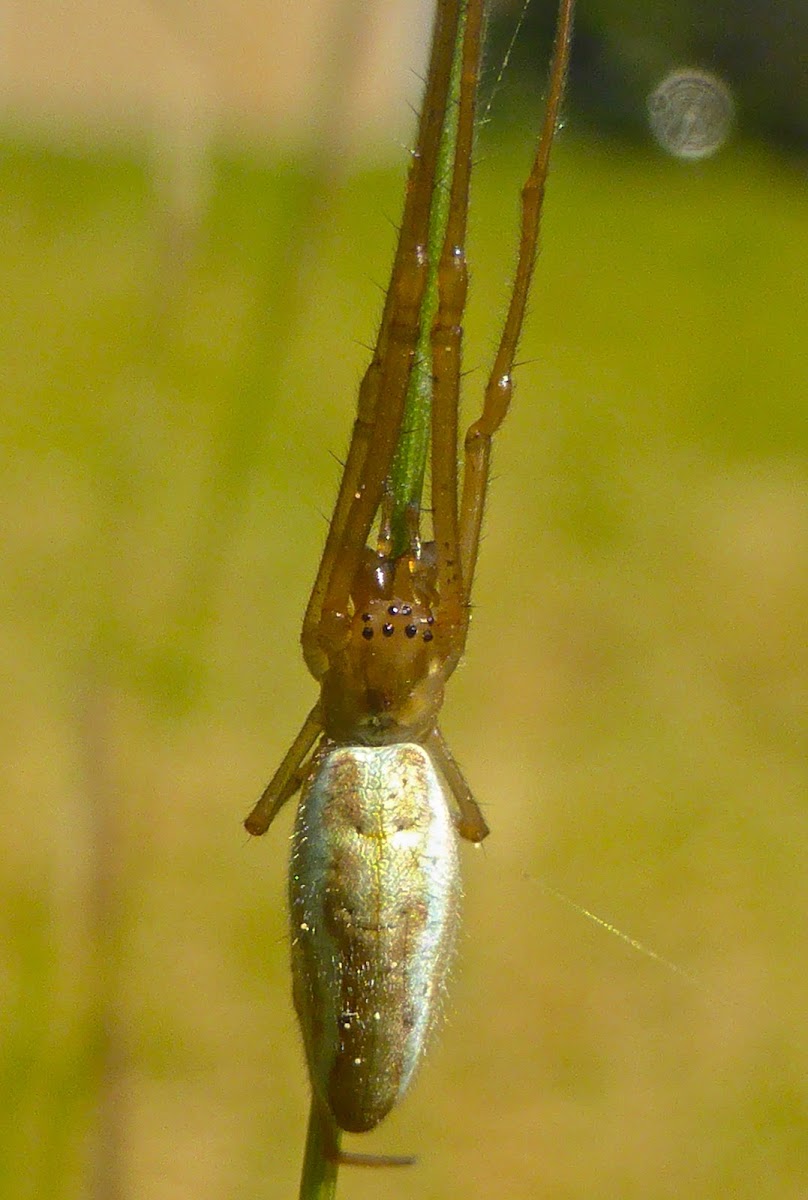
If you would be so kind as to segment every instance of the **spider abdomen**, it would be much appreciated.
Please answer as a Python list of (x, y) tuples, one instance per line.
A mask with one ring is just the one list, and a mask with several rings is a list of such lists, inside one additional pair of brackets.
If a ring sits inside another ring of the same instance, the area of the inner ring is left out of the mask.
[(371, 1129), (386, 1115), (407, 1089), (433, 1024), (454, 941), (460, 891), (456, 837), (442, 783), (426, 750), (412, 742), (382, 746), (324, 747), (302, 795), (294, 832), (290, 879), (294, 994), (313, 1085), (341, 1128), (355, 1133)]

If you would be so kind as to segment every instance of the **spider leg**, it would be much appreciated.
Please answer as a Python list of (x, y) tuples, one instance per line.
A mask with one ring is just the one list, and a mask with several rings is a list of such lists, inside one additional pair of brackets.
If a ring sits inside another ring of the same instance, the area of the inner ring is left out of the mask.
[(363, 1153), (349, 1152), (340, 1150), (337, 1161), (340, 1165), (371, 1168), (400, 1167), (413, 1166), (417, 1161), (415, 1156), (405, 1155), (372, 1155)]
[(305, 777), (307, 765), (305, 761), (315, 742), (322, 732), (319, 707), (319, 702), (311, 711), (270, 782), (244, 822), (245, 829), (252, 835), (259, 836), (265, 833), (279, 811), (300, 787)]
[(474, 843), (481, 843), (489, 833), (489, 828), (465, 778), (459, 766), (453, 756), (440, 730), (436, 727), (423, 744), (443, 775), (453, 795), (459, 810), (456, 820), (456, 827), (460, 836)]
[[(312, 1093), (307, 1141), (309, 1145), (313, 1140), (326, 1161), (337, 1166), (352, 1166), (376, 1168), (385, 1167), (399, 1167), (413, 1165), (416, 1161), (415, 1156), (406, 1156), (374, 1155), (343, 1151), (340, 1144), (341, 1134), (330, 1112), (315, 1093)], [(311, 1193), (311, 1188), (307, 1188), (308, 1180), (304, 1177), (300, 1191), (307, 1195)], [(309, 1155), (307, 1146), (306, 1163), (316, 1161), (318, 1154)]]
[(469, 0), (463, 42), (456, 142), (446, 232), (437, 271), (438, 307), (431, 333), (433, 379), (431, 445), (433, 535), (437, 550), (440, 626), (436, 632), (445, 639), (447, 677), (461, 655), (467, 618), (467, 584), (463, 573), (458, 515), (457, 451), (462, 342), (462, 321), (466, 303), (468, 276), (465, 251), (477, 83), (479, 77), (483, 0)]
[(330, 648), (340, 646), (347, 621), (350, 592), (382, 494), (399, 436), (407, 385), (414, 358), (427, 271), (426, 246), (440, 139), (445, 119), (454, 44), (461, 0), (451, 0), (439, 6), (433, 37), (427, 89), (420, 118), (418, 137), (408, 176), (404, 211), (388, 292), (374, 355), (360, 388), (358, 414), (335, 509), (321, 562), (304, 619), (301, 637), (305, 659), (314, 677), (320, 679), (328, 668)]
[(465, 439), (465, 462), (460, 516), (462, 569), (467, 600), (470, 593), (476, 562), (489, 471), (491, 443), (508, 410), (513, 389), (512, 376), (515, 357), (522, 329), (531, 281), (538, 251), (540, 222), (551, 149), (557, 126), (569, 59), (573, 20), (574, 0), (560, 0), (557, 25), (550, 71), (549, 93), (541, 132), (534, 161), (522, 191), (521, 225), (516, 272), (504, 326), (485, 394), (482, 415), (470, 426)]

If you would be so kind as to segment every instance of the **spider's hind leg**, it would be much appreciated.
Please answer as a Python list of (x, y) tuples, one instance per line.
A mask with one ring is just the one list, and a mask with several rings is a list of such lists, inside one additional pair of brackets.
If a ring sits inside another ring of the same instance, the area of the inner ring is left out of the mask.
[(322, 731), (319, 703), (314, 706), (270, 782), (244, 822), (245, 829), (253, 836), (263, 835), (282, 807), (299, 789), (305, 777), (307, 766), (306, 759)]
[(463, 774), (440, 731), (437, 727), (430, 734), (424, 744), (446, 781), (457, 804), (456, 828), (460, 836), (476, 844), (482, 842), (488, 835), (490, 830)]

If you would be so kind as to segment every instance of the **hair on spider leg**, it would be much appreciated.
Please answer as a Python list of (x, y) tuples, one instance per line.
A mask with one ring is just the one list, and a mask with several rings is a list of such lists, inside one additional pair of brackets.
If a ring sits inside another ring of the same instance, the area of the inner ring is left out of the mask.
[[(410, 67), (409, 72), (410, 76), (424, 86), (426, 85), (427, 77), (414, 67)], [(416, 117), (420, 117), (420, 108), (415, 105), (409, 100), (407, 104), (412, 114)]]
[[(400, 223), (388, 213), (382, 213), (382, 219), (386, 222), (396, 235), (400, 234)], [(387, 291), (387, 286), (385, 285), (380, 289), (386, 293)]]
[[(406, 106), (409, 110), (412, 116), (417, 118), (418, 114), (418, 110), (414, 104), (410, 101), (406, 101)], [(420, 76), (413, 72), (415, 78), (423, 82)], [(408, 153), (413, 153), (413, 149), (409, 147)]]
[[(370, 276), (365, 276), (366, 281), (384, 297), (386, 294), (386, 287), (381, 284)], [(373, 353), (373, 347), (363, 347), (369, 351), (367, 352)], [(363, 345), (362, 343), (356, 342), (354, 344)]]

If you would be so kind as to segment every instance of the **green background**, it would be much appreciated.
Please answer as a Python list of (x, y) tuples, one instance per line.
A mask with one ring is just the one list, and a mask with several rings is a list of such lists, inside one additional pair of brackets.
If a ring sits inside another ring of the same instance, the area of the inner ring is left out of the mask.
[[(572, 118), (556, 152), (515, 407), (497, 443), (468, 661), (452, 681), (443, 725), (494, 831), (481, 850), (466, 849), (464, 927), (442, 1028), (406, 1104), (357, 1149), (420, 1156), (409, 1172), (344, 1172), (340, 1195), (407, 1197), (798, 1200), (808, 1189), (808, 1046), (806, 1036), (808, 546), (806, 380), (808, 225), (805, 166), (738, 139), (712, 161), (692, 166), (576, 129)], [(0, 881), (0, 1198), (295, 1196), (308, 1100), (289, 992), (284, 876), (292, 809), (262, 841), (248, 842), (239, 825), (314, 700), (296, 640), (347, 438), (391, 250), (403, 169), (348, 169), (316, 155), (295, 161), (213, 147), (198, 205), (165, 187), (151, 148), (59, 152), (6, 133), (0, 158), (2, 576), (5, 683)], [(476, 414), (513, 261), (516, 202), (533, 116), (485, 137), (474, 198), (465, 412)], [(677, 975), (601, 930), (553, 896), (555, 888), (680, 966)]]

